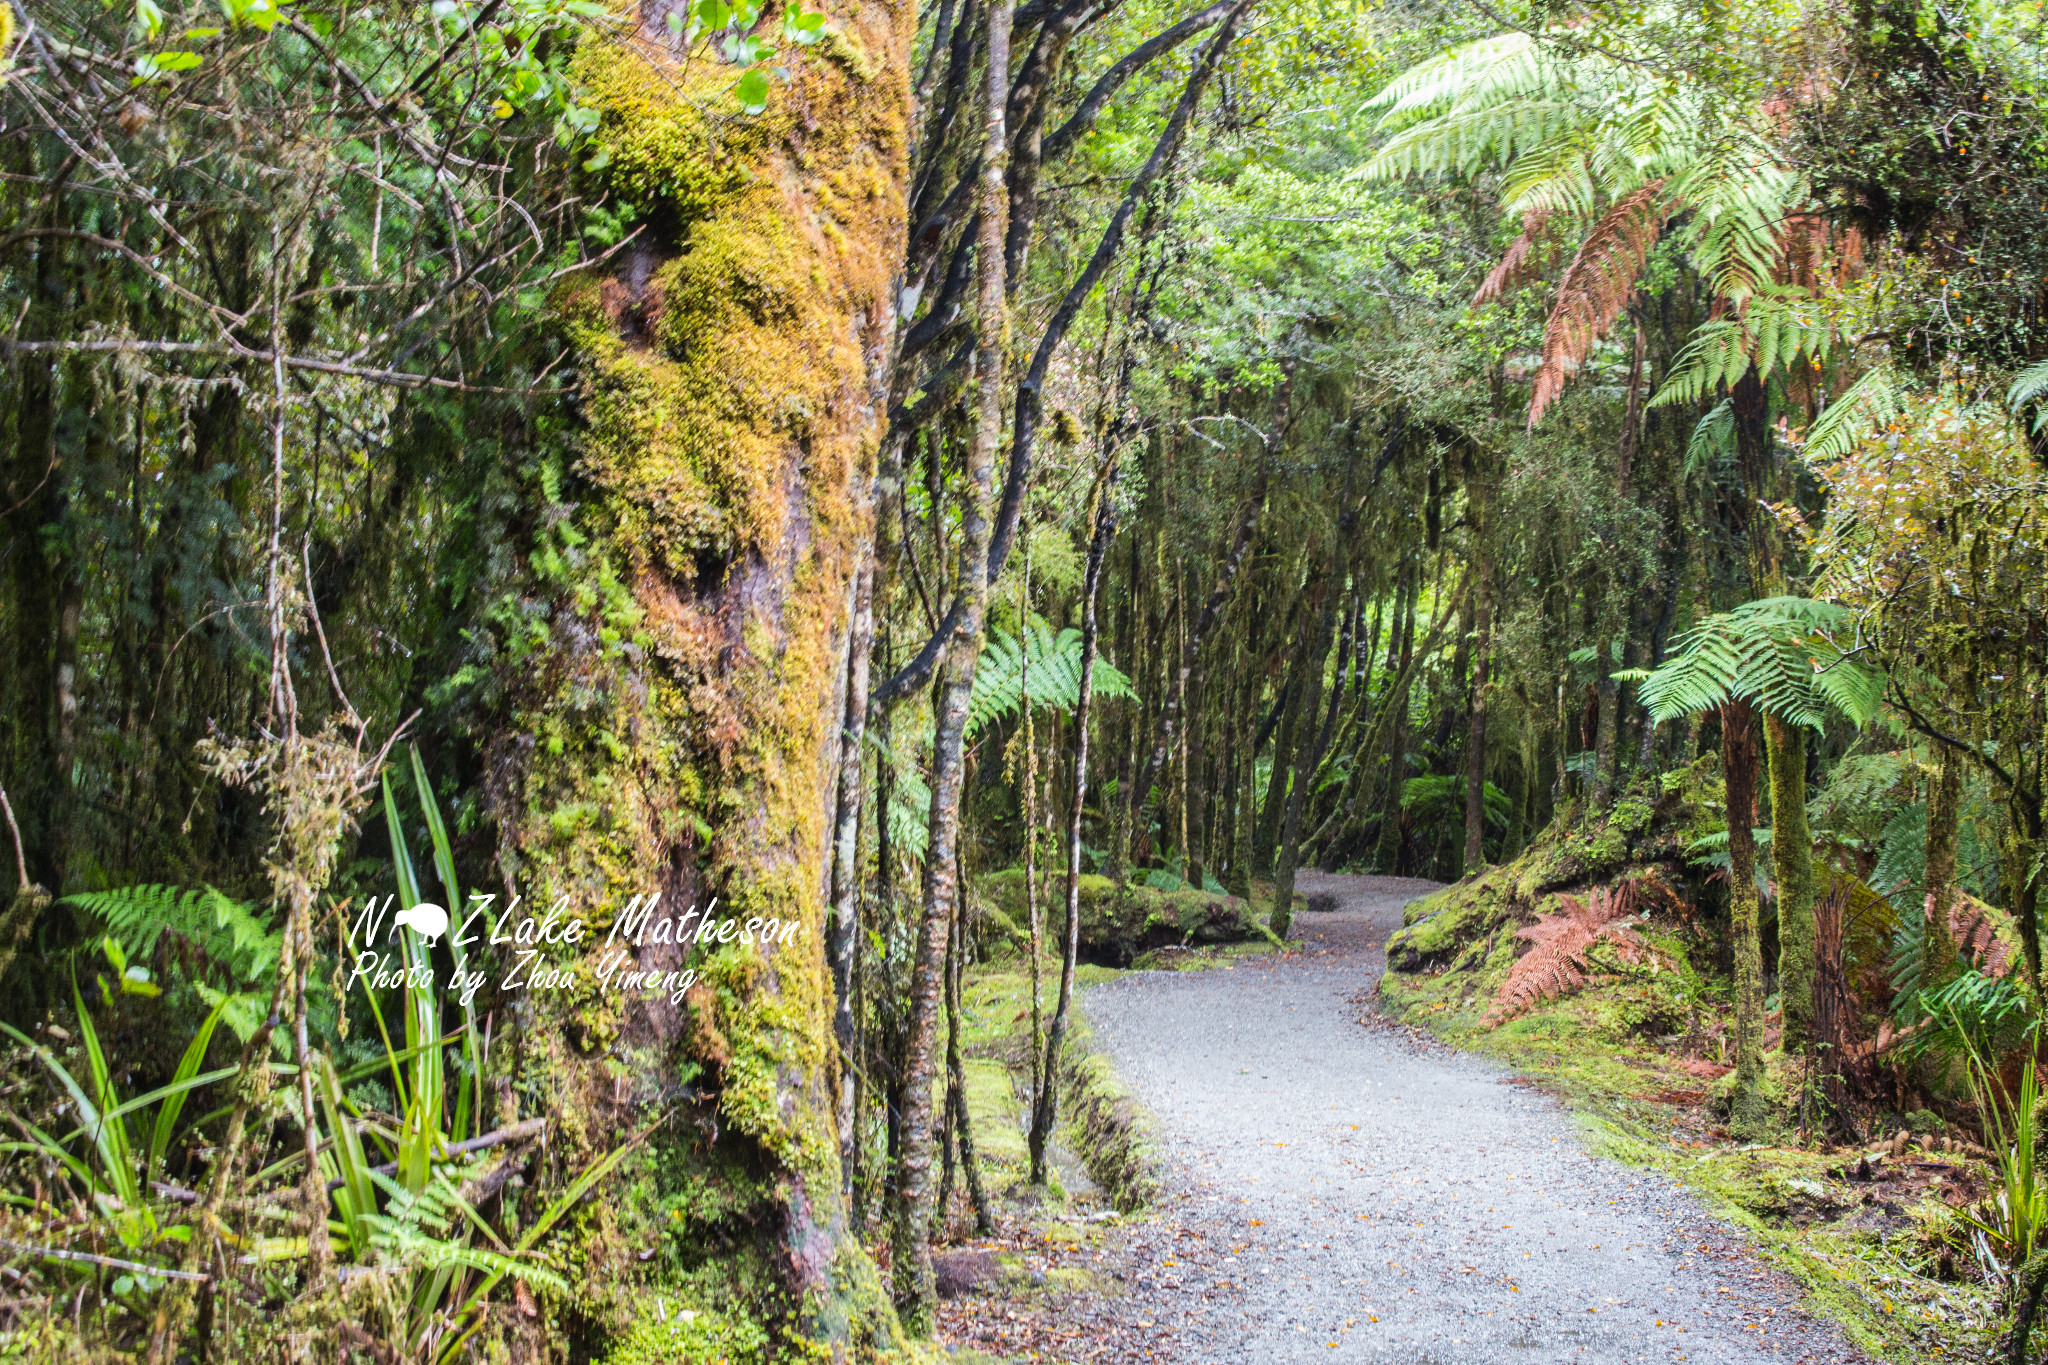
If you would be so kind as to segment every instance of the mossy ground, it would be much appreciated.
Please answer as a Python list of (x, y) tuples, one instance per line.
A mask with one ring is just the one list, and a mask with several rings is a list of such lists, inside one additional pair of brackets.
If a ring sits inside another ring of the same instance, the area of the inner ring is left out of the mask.
[(1985, 1173), (1961, 1158), (1881, 1163), (1876, 1180), (1860, 1179), (1857, 1166), (1869, 1148), (1834, 1148), (1800, 1141), (1791, 1101), (1801, 1082), (1781, 1054), (1773, 1054), (1770, 1092), (1780, 1097), (1779, 1130), (1768, 1143), (1739, 1143), (1721, 1125), (1716, 1105), (1730, 1045), (1727, 983), (1712, 970), (1700, 926), (1679, 909), (1652, 920), (1641, 932), (1658, 950), (1657, 961), (1637, 965), (1595, 956), (1607, 969), (1585, 988), (1490, 1028), (1484, 1016), (1518, 949), (1513, 931), (1545, 907), (1550, 894), (1649, 869), (1678, 874), (1671, 857), (1707, 818), (1691, 801), (1622, 801), (1609, 821), (1548, 831), (1525, 855), (1413, 904), (1389, 944), (1390, 969), (1379, 987), (1386, 1016), (1511, 1067), (1576, 1109), (1594, 1149), (1617, 1160), (1661, 1171), (1696, 1191), (1711, 1209), (1750, 1231), (1762, 1256), (1806, 1285), (1810, 1309), (1840, 1322), (1853, 1341), (1876, 1357), (1901, 1362), (1974, 1358), (1990, 1345), (2000, 1325), (1999, 1303), (1957, 1250), (1955, 1204), (1981, 1195)]

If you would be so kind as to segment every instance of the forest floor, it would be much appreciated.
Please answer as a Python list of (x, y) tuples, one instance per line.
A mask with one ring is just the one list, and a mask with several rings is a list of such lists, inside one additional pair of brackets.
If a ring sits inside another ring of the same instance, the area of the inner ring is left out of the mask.
[(1864, 1361), (1836, 1327), (1801, 1310), (1804, 1287), (1756, 1256), (1749, 1239), (1664, 1175), (1594, 1156), (1567, 1110), (1501, 1069), (1381, 1018), (1372, 1004), (1388, 934), (1400, 927), (1402, 907), (1433, 884), (1392, 878), (1313, 877), (1300, 889), (1335, 897), (1336, 910), (1298, 916), (1288, 952), (1236, 957), (1214, 970), (1107, 974), (1082, 997), (1098, 1046), (1149, 1117), (1164, 1189), (1146, 1217), (1122, 1226), (1082, 1194), (1060, 1218), (1026, 1219), (985, 1247), (1019, 1269), (1018, 1292), (975, 1291), (947, 1306), (947, 1336), (1003, 1359), (1195, 1362), (1247, 1365), (1315, 1359), (1475, 1365), (1498, 1361)]

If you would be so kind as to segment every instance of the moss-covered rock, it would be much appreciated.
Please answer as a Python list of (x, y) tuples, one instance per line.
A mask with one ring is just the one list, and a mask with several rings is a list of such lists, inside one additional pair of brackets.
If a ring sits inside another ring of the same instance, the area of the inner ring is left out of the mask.
[(1406, 907), (1403, 928), (1388, 939), (1388, 962), (1393, 972), (1414, 973), (1450, 967), (1479, 967), (1491, 978), (1503, 973), (1515, 958), (1513, 930), (1533, 920), (1556, 894), (1655, 870), (1668, 885), (1679, 886), (1695, 876), (1686, 852), (1698, 839), (1723, 827), (1717, 757), (1707, 756), (1686, 769), (1640, 784), (1623, 795), (1604, 816), (1568, 807), (1514, 861), (1489, 868)]
[[(1119, 886), (1106, 877), (1083, 875), (1080, 886), (1080, 960), (1102, 966), (1126, 966), (1145, 953), (1169, 946), (1194, 946), (1250, 941), (1264, 937), (1249, 905), (1238, 897), (1189, 889), (1168, 892), (1140, 885)], [(976, 880), (976, 943), (984, 950), (1027, 945), (1029, 921), (1023, 870), (1013, 868), (984, 875)], [(1064, 880), (1055, 878), (1039, 887), (1040, 907), (1048, 942), (1055, 942), (1064, 916)]]

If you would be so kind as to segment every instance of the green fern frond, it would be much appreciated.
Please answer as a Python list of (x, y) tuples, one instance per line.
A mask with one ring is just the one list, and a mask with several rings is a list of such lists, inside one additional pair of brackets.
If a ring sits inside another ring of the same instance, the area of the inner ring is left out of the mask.
[(1733, 404), (1731, 399), (1724, 399), (1698, 421), (1689, 439), (1685, 461), (1685, 472), (1689, 475), (1717, 461), (1731, 460), (1735, 457)]
[(1670, 370), (1650, 406), (1699, 402), (1723, 386), (1733, 387), (1753, 365), (1761, 375), (1790, 371), (1799, 360), (1824, 362), (1834, 347), (1834, 331), (1820, 314), (1818, 302), (1810, 292), (1795, 287), (1767, 284), (1751, 296), (1740, 319), (1723, 318), (1702, 324), (1674, 358)]
[(1588, 216), (1594, 211), (1599, 188), (1592, 173), (1583, 141), (1574, 137), (1561, 137), (1539, 144), (1524, 155), (1514, 159), (1501, 185), (1503, 211), (1526, 216), (1531, 213)]
[(1881, 366), (1863, 375), (1846, 391), (1829, 404), (1807, 434), (1806, 455), (1810, 460), (1834, 460), (1848, 455), (1864, 435), (1898, 415), (1900, 408), (1897, 390), (1889, 370)]
[(1522, 33), (1510, 33), (1469, 43), (1421, 63), (1391, 81), (1364, 104), (1364, 108), (1382, 112), (1383, 122), (1426, 113), (1449, 101), (1481, 98), (1500, 93), (1523, 93), (1544, 88), (1546, 63), (1536, 41)]
[[(2024, 405), (2048, 395), (2048, 359), (2027, 367), (2016, 376), (2007, 394), (2007, 405), (2017, 416)], [(2048, 425), (2048, 404), (2044, 404), (2032, 427), (2037, 432)]]
[[(1082, 634), (1072, 626), (1055, 634), (1043, 620), (1034, 617), (1021, 638), (999, 630), (989, 632), (977, 667), (966, 728), (969, 740), (987, 725), (1017, 712), (1022, 702), (1028, 664), (1031, 704), (1065, 712), (1078, 705), (1082, 656)], [(1129, 698), (1134, 696), (1129, 679), (1098, 655), (1094, 669), (1092, 691), (1097, 698)]]
[(165, 931), (173, 932), (206, 958), (225, 967), (236, 980), (253, 981), (275, 966), (282, 947), (282, 933), (260, 918), (254, 907), (228, 897), (211, 886), (186, 891), (172, 885), (150, 884), (73, 895), (64, 900), (96, 917), (131, 959), (147, 956)]
[(1743, 699), (1791, 724), (1819, 727), (1831, 708), (1859, 725), (1869, 722), (1882, 706), (1884, 675), (1855, 660), (1834, 641), (1834, 633), (1850, 626), (1853, 616), (1843, 607), (1817, 599), (1783, 596), (1753, 601), (1708, 618), (1674, 640), (1671, 656), (1642, 683), (1639, 697), (1656, 722), (1715, 708), (1733, 699)]

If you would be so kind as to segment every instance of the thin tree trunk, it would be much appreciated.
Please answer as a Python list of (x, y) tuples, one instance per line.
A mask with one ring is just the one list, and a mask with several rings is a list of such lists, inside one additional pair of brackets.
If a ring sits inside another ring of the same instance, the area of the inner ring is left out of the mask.
[(1066, 913), (1059, 988), (1052, 1019), (1046, 1031), (1045, 1052), (1039, 1071), (1044, 1080), (1035, 1097), (1027, 1138), (1031, 1183), (1042, 1186), (1047, 1180), (1046, 1151), (1056, 1116), (1060, 1056), (1071, 1013), (1073, 980), (1078, 953), (1083, 816), (1088, 788), (1089, 718), (1094, 670), (1099, 644), (1097, 610), (1104, 559), (1114, 531), (1113, 479), (1105, 479), (1095, 510), (1096, 521), (1084, 573), (1082, 616), (1082, 661), (1074, 723), (1075, 748), (1072, 796), (1067, 834), (1065, 902)]
[[(1300, 851), (1302, 814), (1306, 792), (1320, 757), (1314, 737), (1304, 734), (1292, 759), (1274, 879), (1274, 898), (1268, 925), (1274, 935), (1284, 940), (1291, 926), (1294, 888)], [(1294, 709), (1296, 729), (1312, 726), (1320, 711), (1323, 677), (1334, 624), (1336, 584), (1331, 582), (1326, 593), (1324, 607), (1319, 617), (1314, 618), (1315, 635), (1303, 641), (1304, 674), (1299, 699)], [(1276, 771), (1280, 761), (1276, 750)]]
[(1466, 751), (1465, 835), (1462, 873), (1467, 876), (1484, 867), (1485, 806), (1484, 799), (1488, 693), (1490, 689), (1490, 550), (1485, 544), (1486, 531), (1482, 514), (1472, 529), (1475, 546), (1473, 613), (1474, 657)]
[(1274, 740), (1265, 800), (1261, 807), (1253, 847), (1252, 877), (1271, 876), (1276, 869), (1276, 857), (1283, 826), (1302, 698), (1308, 690), (1304, 650), (1298, 653), (1283, 690), (1284, 699)]
[(1958, 974), (1961, 965), (1949, 918), (1957, 887), (1960, 800), (1963, 756), (1949, 745), (1940, 747), (1938, 766), (1930, 781), (1927, 804), (1923, 949), (1920, 984), (1923, 989), (1935, 989), (1946, 984)]
[[(1250, 903), (1252, 896), (1252, 851), (1256, 818), (1256, 720), (1259, 686), (1257, 669), (1248, 640), (1239, 646), (1238, 661), (1243, 679), (1235, 782), (1232, 794), (1229, 841), (1231, 849), (1228, 889)], [(1248, 621), (1245, 634), (1249, 637), (1252, 629)]]
[(1031, 695), (1028, 640), (1029, 624), (1029, 592), (1031, 561), (1027, 539), (1022, 580), (1019, 591), (1019, 623), (1028, 643), (1020, 656), (1020, 700), (1024, 754), (1023, 810), (1025, 837), (1024, 859), (1026, 902), (1029, 935), (1032, 1090), (1034, 1097), (1043, 1083), (1039, 1065), (1043, 1044), (1042, 973), (1043, 944), (1042, 923), (1036, 872), (1038, 837), (1038, 763)]
[(1594, 809), (1604, 811), (1611, 801), (1618, 777), (1616, 769), (1619, 686), (1609, 675), (1615, 666), (1606, 647), (1607, 639), (1603, 636), (1597, 644), (1595, 695), (1597, 703), (1594, 749), (1594, 779), (1591, 792), (1591, 802)]
[(1002, 433), (1003, 364), (1006, 347), (1003, 249), (1007, 200), (1004, 180), (1011, 7), (999, 3), (988, 8), (986, 119), (977, 257), (977, 336), (978, 422), (969, 449), (965, 503), (960, 512), (964, 540), (955, 576), (961, 609), (946, 658), (946, 675), (937, 725), (922, 914), (911, 992), (897, 1222), (893, 1262), (896, 1304), (906, 1331), (927, 1338), (934, 1329), (935, 1296), (928, 1235), (932, 1220), (929, 1183), (935, 1031), (941, 1003), (947, 942), (958, 894), (957, 864), (946, 852), (956, 847), (965, 762), (964, 737), (987, 600), (991, 529), (988, 504), (993, 486), (995, 455)]
[[(1412, 665), (1418, 656), (1412, 647), (1419, 590), (1419, 565), (1411, 563), (1407, 613), (1401, 626), (1400, 669), (1396, 685), (1390, 688), (1385, 704), (1390, 710), (1385, 784), (1382, 803), (1382, 816), (1373, 861), (1374, 870), (1388, 874), (1397, 873), (1402, 845), (1400, 814), (1406, 778), (1407, 727)], [(1446, 603), (1437, 603), (1438, 623), (1450, 617)]]
[[(947, 1064), (953, 1114), (952, 1127), (958, 1146), (960, 1161), (975, 1217), (976, 1236), (993, 1236), (994, 1222), (975, 1148), (968, 1099), (966, 1075), (960, 1045), (960, 1018), (963, 981), (969, 946), (965, 896), (956, 901), (954, 930), (950, 947), (951, 960), (947, 993)], [(944, 1216), (945, 1206), (942, 1200), (939, 1213)]]
[(865, 553), (855, 581), (852, 618), (847, 649), (847, 679), (843, 712), (831, 872), (832, 921), (826, 938), (827, 955), (835, 990), (834, 1034), (837, 1046), (838, 1083), (835, 1088), (843, 1189), (852, 1192), (857, 1131), (854, 1112), (854, 1076), (858, 1069), (854, 1044), (853, 968), (858, 934), (861, 876), (859, 849), (860, 816), (864, 797), (863, 753), (874, 624), (873, 601), (874, 561)]

